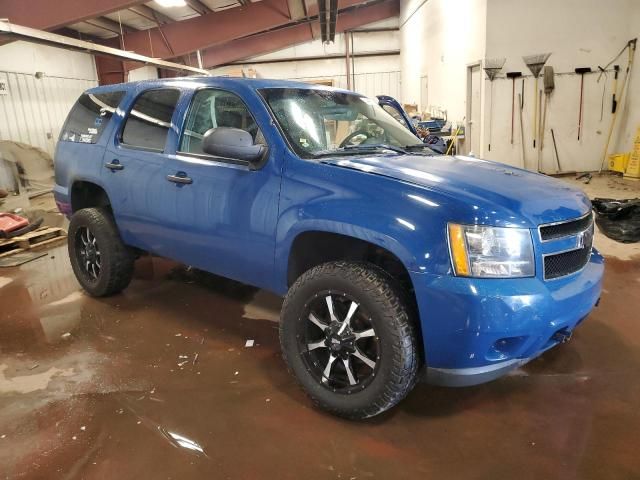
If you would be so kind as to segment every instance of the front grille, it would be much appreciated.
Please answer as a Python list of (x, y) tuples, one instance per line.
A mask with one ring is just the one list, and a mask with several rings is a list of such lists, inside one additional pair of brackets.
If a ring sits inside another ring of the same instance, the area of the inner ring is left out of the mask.
[(546, 241), (568, 236), (575, 235), (588, 229), (593, 221), (593, 215), (590, 213), (578, 219), (565, 222), (540, 226), (539, 228), (541, 240)]
[(561, 253), (548, 255), (544, 257), (544, 276), (546, 280), (558, 278), (579, 271), (586, 265), (589, 260), (591, 252), (591, 243), (582, 248)]

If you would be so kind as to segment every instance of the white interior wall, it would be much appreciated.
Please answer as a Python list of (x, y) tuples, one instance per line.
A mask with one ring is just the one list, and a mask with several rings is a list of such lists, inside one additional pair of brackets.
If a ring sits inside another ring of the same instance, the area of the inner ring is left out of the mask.
[[(581, 140), (577, 141), (580, 85), (580, 76), (574, 73), (575, 67), (590, 67), (595, 71), (598, 65), (604, 65), (615, 56), (628, 40), (639, 33), (638, 23), (631, 22), (629, 15), (634, 11), (638, 22), (640, 4), (635, 0), (559, 0), (488, 0), (486, 58), (503, 57), (507, 59), (501, 75), (494, 83), (493, 126), (491, 152), (487, 152), (488, 132), (486, 127), (481, 156), (518, 166), (522, 165), (521, 147), (517, 112), (514, 144), (510, 144), (512, 81), (503, 77), (507, 71), (521, 71), (525, 76), (524, 122), (526, 166), (531, 170), (536, 170), (538, 150), (533, 150), (532, 135), (534, 96), (534, 80), (522, 59), (523, 55), (552, 52), (547, 64), (553, 66), (556, 74), (555, 89), (549, 99), (546, 132), (542, 154), (543, 171), (556, 172), (550, 128), (554, 129), (562, 171), (597, 170), (600, 166), (604, 144), (611, 116), (611, 103), (612, 73), (606, 85), (603, 119), (600, 120), (602, 93), (604, 78), (597, 84), (598, 74), (587, 74), (584, 78), (583, 122)], [(621, 138), (626, 137), (626, 150), (630, 149), (631, 125), (640, 123), (637, 100), (640, 82), (636, 79), (631, 85), (630, 96), (635, 108)], [(489, 98), (485, 95), (485, 125), (489, 122)], [(626, 54), (618, 62), (623, 69), (626, 64)], [(516, 80), (516, 96), (520, 92), (521, 80)], [(490, 82), (485, 78), (486, 93)], [(542, 76), (538, 88), (543, 89)], [(614, 152), (618, 146), (613, 146), (609, 151)]]
[[(294, 60), (305, 57), (322, 57), (345, 54), (345, 35), (337, 34), (334, 43), (326, 45), (319, 40), (304, 43), (248, 59), (243, 63), (211, 70), (214, 75), (223, 75), (243, 69), (253, 68), (261, 78), (267, 78), (309, 81), (320, 80), (332, 80), (334, 86), (347, 89), (346, 64), (344, 58), (320, 58), (312, 60)], [(400, 97), (400, 69), (399, 54), (354, 58), (355, 90), (367, 96), (383, 94)], [(356, 53), (370, 53), (400, 50), (399, 31), (386, 31), (384, 32), (354, 32), (354, 47)], [(399, 19), (395, 18), (361, 27), (363, 29), (370, 28), (397, 27)], [(289, 61), (280, 63), (264, 63), (266, 60), (293, 59)]]
[[(484, 56), (487, 0), (460, 0), (454, 3), (446, 0), (400, 0), (400, 36), (401, 46), (402, 102), (417, 104), (422, 112), (432, 106), (447, 110), (449, 120), (461, 121), (466, 114), (466, 99), (467, 67), (481, 60)], [(420, 80), (426, 76), (427, 92), (423, 91), (424, 81)]]
[[(0, 46), (0, 82), (6, 82), (8, 89), (7, 95), (0, 95), (0, 140), (9, 140), (22, 142), (43, 149), (52, 155), (60, 130), (69, 110), (83, 91), (98, 84), (94, 60), (92, 55), (68, 51), (19, 41)], [(43, 72), (44, 76), (39, 79), (35, 77), (35, 72)]]
[[(629, 81), (627, 94), (625, 98), (625, 108), (619, 116), (616, 122), (620, 122), (615, 142), (611, 151), (618, 152), (629, 152), (633, 147), (633, 142), (637, 131), (640, 126), (640, 45), (638, 45), (634, 61), (634, 67)], [(640, 37), (640, 2), (632, 0), (629, 1), (631, 7), (627, 17), (628, 27), (627, 39)], [(626, 55), (621, 63), (621, 65), (626, 65)]]
[(158, 70), (156, 67), (148, 66), (143, 66), (145, 67), (138, 68), (134, 70), (129, 71), (128, 76), (128, 81), (134, 81), (158, 79)]

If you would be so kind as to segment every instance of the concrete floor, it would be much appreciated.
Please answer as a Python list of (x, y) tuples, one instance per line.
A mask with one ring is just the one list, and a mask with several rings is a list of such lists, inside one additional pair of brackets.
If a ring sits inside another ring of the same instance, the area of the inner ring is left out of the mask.
[[(595, 241), (608, 257), (602, 303), (577, 331), (571, 343), (557, 347), (511, 375), (489, 384), (465, 389), (445, 389), (420, 385), (395, 410), (361, 424), (340, 420), (313, 409), (286, 370), (279, 353), (277, 330), (280, 299), (246, 286), (195, 272), (165, 260), (146, 257), (138, 262), (135, 279), (126, 293), (107, 299), (92, 299), (81, 293), (69, 266), (65, 245), (52, 250), (46, 256), (16, 268), (0, 270), (0, 478), (98, 478), (365, 479), (372, 478), (507, 479), (574, 478), (613, 479), (640, 478), (640, 384), (637, 377), (640, 370), (640, 254), (634, 253), (638, 245), (621, 247), (598, 235)], [(619, 198), (638, 196), (638, 184), (631, 184), (626, 195), (607, 184), (608, 176), (587, 185)], [(244, 348), (247, 339), (255, 339), (255, 347)]]

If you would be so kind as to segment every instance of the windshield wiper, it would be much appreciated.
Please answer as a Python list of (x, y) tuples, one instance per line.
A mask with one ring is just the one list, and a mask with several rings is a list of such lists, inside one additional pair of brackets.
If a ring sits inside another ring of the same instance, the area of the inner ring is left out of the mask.
[(350, 145), (341, 148), (346, 151), (354, 151), (361, 150), (365, 151), (376, 150), (388, 150), (403, 154), (407, 154), (407, 152), (404, 148), (395, 146), (388, 144), (368, 144), (364, 145)]
[(315, 157), (340, 156), (351, 155), (355, 155), (363, 153), (369, 153), (373, 151), (377, 151), (386, 150), (405, 155), (409, 153), (408, 151), (403, 148), (387, 144), (369, 144), (365, 145), (352, 145), (343, 147), (333, 150), (321, 150), (311, 154)]
[(404, 145), (402, 148), (406, 151), (408, 151), (413, 152), (413, 151), (426, 149), (429, 150), (429, 155), (437, 155), (437, 152), (430, 148), (428, 144), (424, 143), (420, 143), (416, 144)]

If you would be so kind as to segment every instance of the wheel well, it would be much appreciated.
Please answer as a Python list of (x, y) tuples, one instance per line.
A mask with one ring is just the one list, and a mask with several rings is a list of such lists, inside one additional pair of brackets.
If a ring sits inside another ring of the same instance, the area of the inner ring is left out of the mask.
[(83, 181), (78, 181), (73, 184), (71, 192), (71, 201), (72, 211), (75, 212), (83, 208), (98, 207), (111, 207), (110, 201), (108, 196), (104, 189), (95, 183)]
[(367, 262), (379, 267), (396, 280), (401, 287), (415, 299), (412, 282), (408, 271), (398, 257), (389, 251), (375, 244), (349, 236), (333, 233), (314, 231), (303, 233), (296, 237), (292, 245), (288, 262), (287, 281), (289, 287), (305, 272), (314, 267), (326, 262), (342, 260)]
[[(422, 331), (414, 288), (408, 271), (400, 259), (388, 250), (369, 242), (345, 235), (325, 232), (313, 231), (303, 233), (296, 237), (291, 247), (288, 264), (287, 281), (289, 287), (305, 272), (316, 266), (326, 262), (342, 260), (367, 262), (376, 266), (381, 269), (393, 278), (406, 296), (407, 305), (416, 320), (417, 335), (422, 339)], [(420, 356), (424, 361), (424, 352), (420, 340)]]

